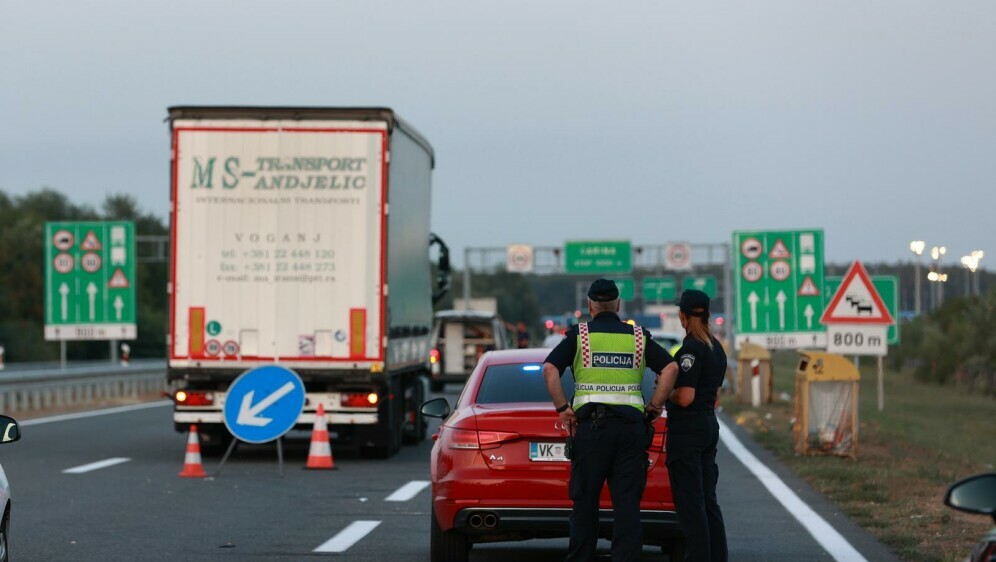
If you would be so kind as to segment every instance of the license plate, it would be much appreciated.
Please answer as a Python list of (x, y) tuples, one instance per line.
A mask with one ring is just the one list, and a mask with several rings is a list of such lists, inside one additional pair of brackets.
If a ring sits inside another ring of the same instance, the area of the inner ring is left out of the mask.
[(566, 462), (569, 460), (564, 455), (565, 443), (554, 443), (530, 442), (529, 458), (531, 461), (546, 462)]

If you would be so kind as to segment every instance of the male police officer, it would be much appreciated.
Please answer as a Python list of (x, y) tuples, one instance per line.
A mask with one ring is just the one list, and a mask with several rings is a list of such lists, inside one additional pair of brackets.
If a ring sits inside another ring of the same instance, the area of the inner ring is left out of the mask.
[[(593, 560), (598, 536), (599, 496), (607, 477), (613, 504), (613, 526), (612, 559), (616, 562), (638, 560), (642, 549), (642, 530), (639, 505), (646, 482), (646, 433), (642, 387), (643, 374), (646, 367), (659, 374), (658, 389), (666, 397), (676, 383), (677, 367), (671, 356), (639, 327), (622, 322), (617, 314), (620, 302), (618, 289), (612, 280), (597, 279), (588, 290), (588, 305), (593, 320), (571, 328), (547, 357), (543, 371), (548, 390), (564, 427), (574, 438), (569, 494), (574, 503), (570, 524), (569, 562)], [(575, 393), (572, 404), (566, 400), (560, 380), (561, 373), (570, 366), (574, 371)]]

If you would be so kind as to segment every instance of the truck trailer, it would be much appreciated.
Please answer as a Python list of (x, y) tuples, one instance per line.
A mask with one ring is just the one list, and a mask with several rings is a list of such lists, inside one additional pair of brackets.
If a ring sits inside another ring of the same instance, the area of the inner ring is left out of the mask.
[[(306, 387), (305, 407), (294, 429), (311, 429), (318, 405), (323, 404), (330, 432), (337, 443), (356, 446), (379, 458), (392, 456), (404, 442), (420, 442), (427, 429), (418, 409), (428, 393), (433, 302), (448, 288), (449, 257), (445, 244), (430, 232), (430, 194), (435, 152), (425, 138), (388, 108), (219, 107), (169, 107), (171, 143), (171, 193), (168, 364), (167, 379), (174, 393), (174, 429), (183, 433), (196, 423), (205, 450), (218, 449), (231, 439), (222, 418), (227, 388), (237, 376), (256, 367), (275, 363), (297, 372)], [(430, 260), (430, 245), (440, 245), (437, 264)]]

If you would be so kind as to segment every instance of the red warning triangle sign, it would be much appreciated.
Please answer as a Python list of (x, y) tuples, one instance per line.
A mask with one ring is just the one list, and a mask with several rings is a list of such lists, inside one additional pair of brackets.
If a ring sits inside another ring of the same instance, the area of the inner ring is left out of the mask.
[(93, 250), (101, 250), (101, 245), (96, 236), (94, 231), (90, 230), (87, 234), (82, 242), (80, 246), (81, 249), (86, 251)]
[(769, 253), (769, 258), (774, 259), (786, 259), (790, 257), (790, 254), (786, 246), (780, 238), (775, 240), (776, 241)]
[(126, 277), (121, 268), (117, 268), (108, 283), (108, 288), (128, 288), (130, 285)]
[(798, 291), (798, 296), (819, 296), (820, 293), (818, 288), (813, 281), (812, 277), (807, 275), (804, 280)]
[(848, 270), (834, 296), (822, 315), (820, 322), (824, 324), (857, 324), (886, 325), (893, 324), (894, 320), (871, 281), (866, 269), (859, 261), (855, 261)]

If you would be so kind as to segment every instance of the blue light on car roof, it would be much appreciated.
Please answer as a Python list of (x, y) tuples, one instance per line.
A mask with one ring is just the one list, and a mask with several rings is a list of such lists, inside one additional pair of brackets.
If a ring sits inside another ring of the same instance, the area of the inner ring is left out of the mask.
[(523, 372), (524, 371), (538, 371), (542, 368), (541, 367), (540, 365), (526, 365), (522, 367)]

